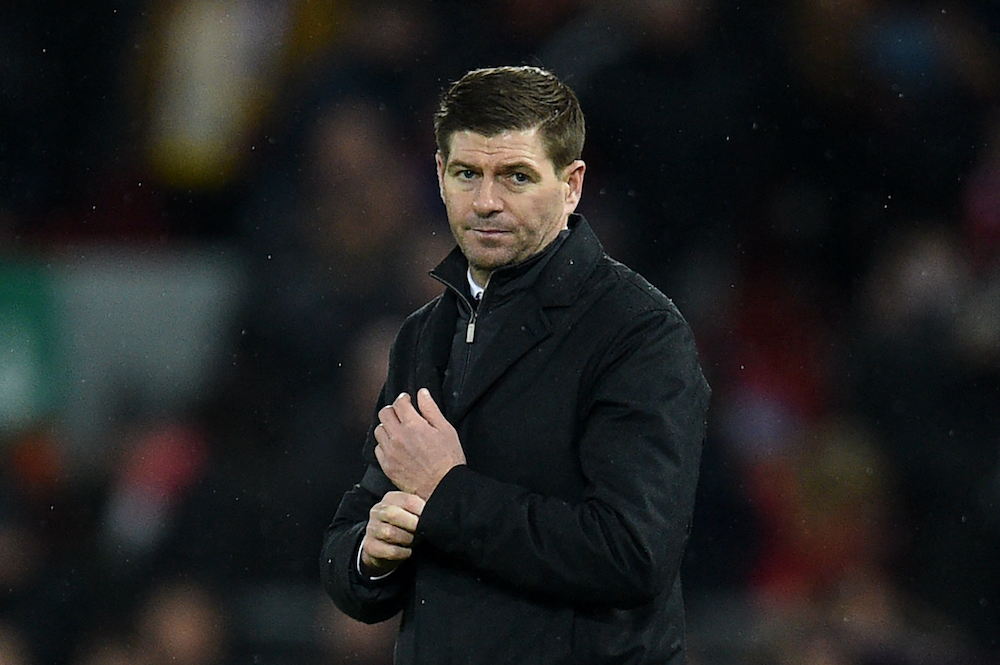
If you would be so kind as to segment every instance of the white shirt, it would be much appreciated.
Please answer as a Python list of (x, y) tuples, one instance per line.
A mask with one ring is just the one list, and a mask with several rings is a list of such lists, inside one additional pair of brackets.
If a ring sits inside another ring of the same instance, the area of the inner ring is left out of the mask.
[(481, 300), (485, 288), (480, 286), (474, 280), (470, 267), (467, 271), (467, 277), (471, 294), (476, 301)]

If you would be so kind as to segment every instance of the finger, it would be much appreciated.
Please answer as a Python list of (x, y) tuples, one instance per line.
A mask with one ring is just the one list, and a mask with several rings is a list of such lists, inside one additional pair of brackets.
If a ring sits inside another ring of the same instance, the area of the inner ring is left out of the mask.
[(387, 544), (408, 547), (412, 545), (414, 538), (414, 533), (389, 523), (378, 521), (370, 521), (366, 527), (366, 536)]
[(399, 422), (405, 425), (412, 425), (423, 420), (413, 403), (408, 393), (402, 392), (396, 399), (392, 405)]
[(367, 563), (371, 566), (372, 560), (393, 561), (403, 561), (410, 557), (412, 553), (412, 549), (408, 547), (385, 542), (373, 537), (365, 537), (363, 544), (363, 560), (368, 559)]
[(420, 517), (425, 506), (426, 502), (423, 498), (415, 494), (406, 493), (406, 502), (403, 507), (410, 513), (419, 518)]
[(428, 423), (436, 429), (440, 429), (445, 426), (451, 426), (434, 400), (428, 389), (422, 387), (417, 394), (417, 401), (421, 413)]
[(395, 506), (391, 506), (384, 515), (386, 524), (413, 534), (417, 528), (419, 520), (419, 516), (401, 507)]
[(397, 506), (418, 517), (420, 516), (425, 505), (425, 501), (418, 495), (400, 491), (391, 491), (385, 494), (381, 503)]
[(374, 428), (374, 437), (376, 441), (380, 444), (386, 443), (389, 437), (389, 435), (385, 428), (384, 424), (380, 423)]
[(378, 442), (373, 451), (375, 457), (380, 467), (384, 471), (386, 467), (386, 453), (383, 447), (383, 442)]
[(415, 532), (419, 519), (419, 515), (411, 511), (404, 505), (396, 505), (382, 501), (371, 509), (369, 523), (376, 522), (384, 523), (411, 532)]
[(381, 408), (378, 413), (378, 417), (381, 424), (391, 426), (400, 422), (399, 418), (394, 405), (388, 405)]

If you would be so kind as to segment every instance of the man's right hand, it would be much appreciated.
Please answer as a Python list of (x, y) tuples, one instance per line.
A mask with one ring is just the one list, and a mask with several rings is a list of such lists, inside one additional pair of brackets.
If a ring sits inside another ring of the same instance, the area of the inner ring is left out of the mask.
[(381, 501), (371, 508), (362, 545), (360, 561), (362, 573), (370, 577), (378, 577), (389, 573), (411, 556), (416, 528), (426, 501), (416, 495), (398, 491), (393, 491), (386, 494)]

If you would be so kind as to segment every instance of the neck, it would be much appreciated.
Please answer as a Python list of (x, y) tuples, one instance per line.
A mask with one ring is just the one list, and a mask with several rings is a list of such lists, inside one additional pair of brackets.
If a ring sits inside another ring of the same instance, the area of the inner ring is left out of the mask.
[(470, 267), (470, 272), (473, 279), (478, 286), (485, 288), (491, 274), (491, 271), (486, 271), (472, 267)]

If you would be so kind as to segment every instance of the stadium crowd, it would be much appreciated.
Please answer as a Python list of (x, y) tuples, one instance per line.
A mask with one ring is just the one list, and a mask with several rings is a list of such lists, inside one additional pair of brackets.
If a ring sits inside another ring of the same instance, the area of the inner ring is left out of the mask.
[(441, 89), (473, 66), (536, 64), (552, 70), (576, 89), (587, 117), (587, 183), (580, 207), (612, 255), (637, 269), (676, 301), (695, 330), (714, 395), (691, 540), (684, 566), (692, 664), (899, 665), (1000, 662), (1000, 4), (987, 0), (781, 0), (771, 3), (722, 0), (150, 0), (38, 1), (5, 5), (0, 30), (0, 661), (6, 665), (382, 664), (391, 662), (393, 625), (361, 626), (340, 615), (319, 588), (317, 560), (322, 532), (360, 467), (360, 449), (397, 325), (440, 287), (425, 274), (452, 247), (434, 177), (431, 114)]

